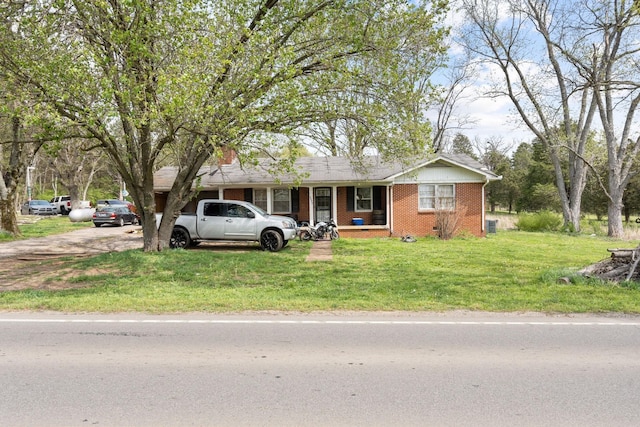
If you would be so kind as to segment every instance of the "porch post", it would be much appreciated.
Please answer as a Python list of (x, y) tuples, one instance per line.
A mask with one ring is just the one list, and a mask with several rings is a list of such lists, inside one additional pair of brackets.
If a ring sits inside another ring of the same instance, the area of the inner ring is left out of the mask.
[(338, 201), (337, 194), (337, 186), (333, 185), (332, 188), (331, 200), (332, 218), (336, 224), (336, 226), (338, 222), (337, 199)]
[(393, 228), (392, 224), (393, 216), (393, 204), (392, 200), (393, 196), (393, 184), (386, 186), (387, 190), (387, 206), (386, 219), (390, 232), (390, 234), (393, 234)]
[(313, 212), (314, 211), (313, 206), (313, 199), (314, 201), (313, 195), (314, 191), (314, 187), (309, 187), (308, 196), (309, 219), (309, 224), (313, 226), (315, 224), (315, 220)]
[(270, 187), (267, 187), (266, 189), (267, 203), (267, 213), (271, 214), (272, 210), (272, 192)]

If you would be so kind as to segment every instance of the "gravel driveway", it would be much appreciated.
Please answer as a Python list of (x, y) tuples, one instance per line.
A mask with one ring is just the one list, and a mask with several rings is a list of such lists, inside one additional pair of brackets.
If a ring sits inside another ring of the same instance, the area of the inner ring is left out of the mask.
[(64, 289), (72, 287), (67, 279), (77, 272), (63, 270), (63, 262), (58, 258), (67, 257), (83, 257), (108, 252), (115, 252), (144, 247), (141, 226), (109, 227), (103, 227), (98, 228), (92, 227), (61, 234), (45, 237), (6, 242), (0, 242), (0, 292), (12, 290), (33, 289)]

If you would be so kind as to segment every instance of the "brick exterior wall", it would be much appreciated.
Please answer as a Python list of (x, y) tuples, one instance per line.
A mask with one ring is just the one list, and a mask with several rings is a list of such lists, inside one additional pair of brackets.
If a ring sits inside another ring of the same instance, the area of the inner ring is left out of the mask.
[[(347, 201), (347, 187), (338, 187), (337, 190), (337, 212), (338, 216), (337, 221), (337, 225), (352, 225), (352, 218), (362, 218), (365, 225), (370, 225), (374, 224), (374, 216), (375, 210), (365, 212), (361, 211), (349, 210), (347, 209), (353, 209), (353, 207), (349, 207)], [(386, 191), (382, 191), (381, 198), (379, 202), (382, 207), (382, 212), (386, 212)]]
[[(375, 237), (387, 237), (391, 235), (390, 228), (392, 228), (394, 237), (410, 234), (418, 237), (435, 235), (436, 215), (434, 211), (418, 212), (418, 186), (414, 184), (396, 184), (393, 188), (393, 222), (392, 227), (381, 225), (373, 225), (374, 211), (368, 212), (347, 211), (347, 187), (337, 187), (337, 223), (339, 227), (341, 236), (348, 237), (368, 238)], [(460, 183), (455, 185), (456, 205), (456, 211), (461, 216), (459, 222), (458, 233), (468, 233), (483, 238), (486, 234), (482, 226), (482, 187), (483, 183)], [(309, 221), (309, 187), (299, 187), (299, 211), (288, 214), (299, 222)], [(244, 189), (224, 189), (224, 198), (231, 200), (244, 200)], [(166, 196), (156, 195), (157, 208), (159, 212), (163, 209)], [(207, 198), (218, 198), (217, 191), (200, 193), (198, 199)], [(352, 219), (357, 217), (364, 220), (364, 227), (352, 227)], [(196, 201), (192, 201), (187, 207), (195, 210)], [(386, 210), (386, 200), (381, 204)]]
[[(406, 234), (418, 236), (438, 235), (434, 228), (436, 226), (435, 211), (418, 212), (418, 186), (414, 184), (398, 184), (393, 187), (393, 202), (394, 210), (393, 227), (394, 235), (399, 236)], [(482, 225), (482, 183), (460, 183), (455, 186), (456, 204), (456, 212), (460, 215), (458, 233), (465, 232), (481, 237), (485, 236)]]
[(244, 200), (244, 188), (226, 188), (223, 192), (222, 198), (228, 200)]
[(309, 187), (299, 187), (299, 212), (295, 213), (298, 222), (310, 222), (309, 213)]

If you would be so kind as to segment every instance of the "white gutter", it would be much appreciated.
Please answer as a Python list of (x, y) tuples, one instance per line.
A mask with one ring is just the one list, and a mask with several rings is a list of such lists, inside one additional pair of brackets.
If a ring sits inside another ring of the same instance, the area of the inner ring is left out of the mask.
[(488, 183), (491, 182), (487, 179), (485, 183), (483, 184), (482, 189), (482, 196), (481, 223), (481, 231), (484, 232), (486, 227), (485, 224), (486, 223), (485, 216), (485, 188)]
[(332, 186), (331, 202), (332, 218), (335, 222), (337, 224), (338, 219), (337, 202), (338, 198), (337, 193), (337, 186)]
[(394, 218), (393, 211), (393, 184), (387, 186), (387, 225), (389, 226), (390, 234), (391, 235), (393, 235), (393, 216)]
[(309, 223), (312, 227), (315, 223), (313, 212), (314, 211), (313, 206), (313, 195), (315, 188), (316, 187), (309, 186), (308, 195), (308, 199), (309, 219)]
[[(486, 227), (485, 212), (486, 212), (485, 205), (485, 187), (491, 182), (485, 175), (486, 182), (483, 184), (482, 189), (482, 216), (481, 231), (484, 232)], [(502, 180), (503, 176), (498, 176), (496, 180)]]

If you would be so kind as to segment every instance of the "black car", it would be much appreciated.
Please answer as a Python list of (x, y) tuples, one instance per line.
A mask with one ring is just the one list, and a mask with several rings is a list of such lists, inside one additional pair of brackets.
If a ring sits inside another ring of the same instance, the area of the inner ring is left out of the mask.
[(108, 206), (124, 206), (128, 208), (133, 212), (137, 214), (137, 210), (134, 204), (126, 200), (110, 199), (100, 199), (102, 200), (97, 200), (96, 207), (98, 209)]
[(93, 222), (96, 227), (99, 227), (104, 224), (110, 224), (120, 226), (127, 224), (138, 225), (138, 219), (137, 215), (124, 205), (118, 205), (116, 206), (105, 206), (98, 209), (96, 211), (93, 215)]

